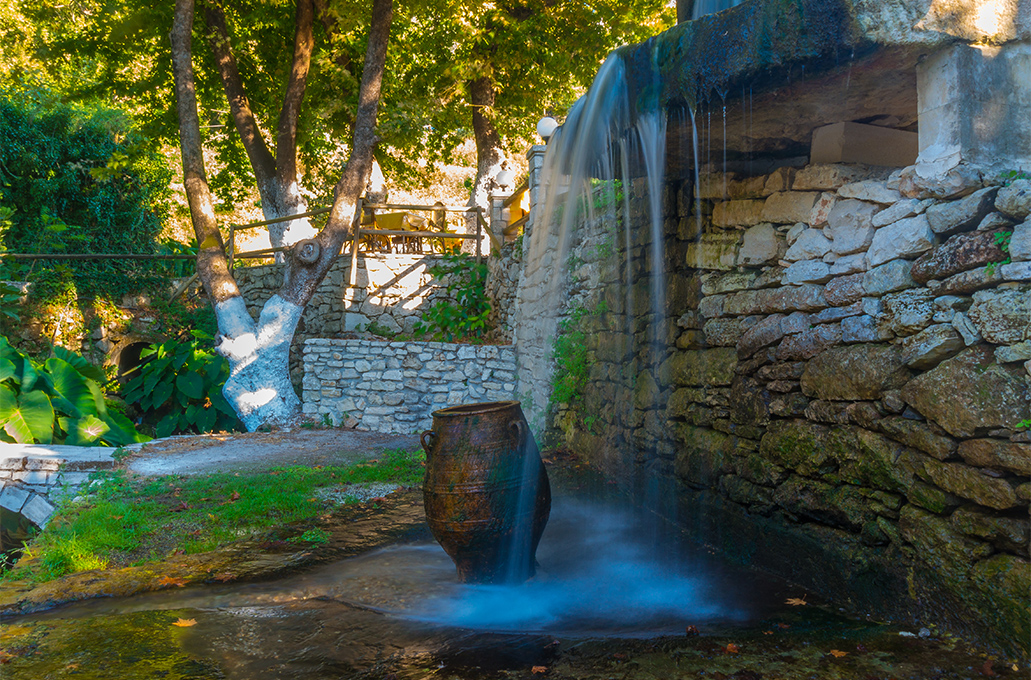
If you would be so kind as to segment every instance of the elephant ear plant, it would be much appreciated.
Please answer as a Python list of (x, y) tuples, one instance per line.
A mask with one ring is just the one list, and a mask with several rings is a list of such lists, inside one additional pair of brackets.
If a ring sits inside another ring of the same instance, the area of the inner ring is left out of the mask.
[(229, 374), (228, 360), (202, 345), (212, 345), (213, 339), (200, 331), (191, 331), (194, 337), (189, 343), (173, 340), (150, 346), (141, 352), (141, 359), (147, 360), (126, 386), (125, 399), (144, 411), (144, 421), (154, 425), (156, 437), (164, 437), (176, 433), (190, 432), (203, 433), (219, 430), (226, 431), (244, 429), (235, 412), (221, 392)]
[(22, 354), (10, 345), (5, 337), (0, 337), (0, 439), (10, 442), (51, 444), (124, 446), (149, 439), (138, 433), (129, 419), (108, 407), (102, 387), (106, 380), (104, 373), (77, 354), (59, 347), (53, 347), (53, 356), (40, 363)]

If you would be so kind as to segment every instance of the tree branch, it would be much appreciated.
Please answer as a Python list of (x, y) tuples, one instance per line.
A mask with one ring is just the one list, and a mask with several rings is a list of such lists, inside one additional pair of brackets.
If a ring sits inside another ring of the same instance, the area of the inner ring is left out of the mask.
[(213, 203), (205, 173), (192, 60), (192, 31), (194, 15), (194, 0), (176, 0), (171, 34), (173, 71), (179, 121), (185, 187), (190, 208), (192, 222), (199, 245), (197, 260), (197, 270), (209, 296), (215, 304), (241, 295), (229, 271), (222, 239), (216, 221)]
[(374, 148), (378, 140), (375, 129), (392, 18), (393, 0), (374, 0), (350, 156), (340, 179), (335, 188), (334, 202), (326, 225), (314, 240), (318, 245), (318, 255), (310, 265), (302, 261), (303, 252), (311, 252), (310, 242), (300, 242), (288, 254), (284, 283), (278, 294), (284, 299), (302, 306), (310, 300), (320, 282), (336, 259), (350, 234), (357, 200), (364, 190), (371, 171)]
[(259, 129), (244, 89), (235, 57), (231, 49), (223, 8), (215, 1), (205, 3), (205, 21), (208, 28), (208, 41), (213, 54), (230, 108), (231, 114), (258, 181), (259, 189), (267, 185), (276, 176), (277, 162), (270, 151)]
[(314, 45), (313, 30), (314, 8), (313, 0), (297, 0), (295, 27), (294, 51), (290, 76), (287, 86), (277, 126), (276, 156), (278, 175), (283, 187), (296, 180), (296, 147), (297, 127)]

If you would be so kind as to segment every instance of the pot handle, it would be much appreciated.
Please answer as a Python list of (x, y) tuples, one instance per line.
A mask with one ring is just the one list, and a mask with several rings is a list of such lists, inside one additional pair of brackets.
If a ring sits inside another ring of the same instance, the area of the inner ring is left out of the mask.
[(423, 448), (428, 455), (432, 452), (430, 450), (436, 439), (436, 434), (431, 430), (427, 430), (420, 434), (420, 441)]
[(509, 427), (514, 433), (516, 440), (516, 447), (522, 449), (526, 441), (526, 427), (522, 419), (515, 419), (510, 423)]

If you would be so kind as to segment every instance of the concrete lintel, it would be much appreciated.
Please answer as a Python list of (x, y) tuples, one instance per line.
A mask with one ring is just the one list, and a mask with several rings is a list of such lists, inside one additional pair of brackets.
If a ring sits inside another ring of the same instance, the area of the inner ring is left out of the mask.
[(993, 170), (1031, 169), (1031, 42), (1021, 42), (994, 47), (984, 46), (955, 45), (928, 56), (917, 68), (920, 153), (917, 164), (944, 172), (963, 162)]

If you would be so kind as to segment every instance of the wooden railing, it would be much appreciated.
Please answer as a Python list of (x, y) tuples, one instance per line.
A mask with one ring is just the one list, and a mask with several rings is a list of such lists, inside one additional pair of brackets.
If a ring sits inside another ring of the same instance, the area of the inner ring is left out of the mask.
[(513, 236), (523, 229), (530, 217), (529, 190), (528, 180), (524, 180), (502, 204), (502, 209), (508, 209), (510, 214), (503, 231), (505, 237)]

